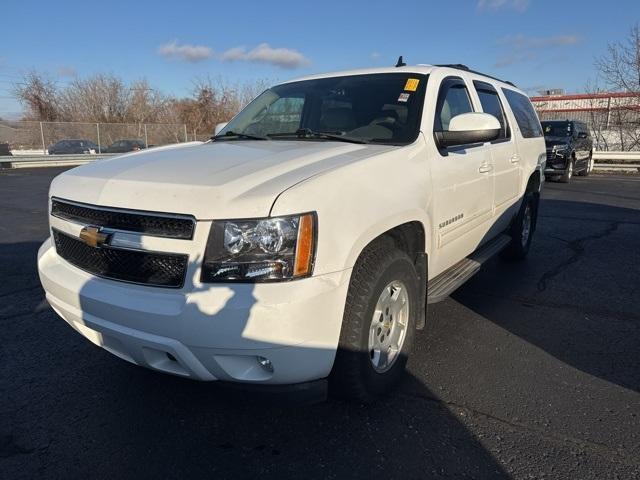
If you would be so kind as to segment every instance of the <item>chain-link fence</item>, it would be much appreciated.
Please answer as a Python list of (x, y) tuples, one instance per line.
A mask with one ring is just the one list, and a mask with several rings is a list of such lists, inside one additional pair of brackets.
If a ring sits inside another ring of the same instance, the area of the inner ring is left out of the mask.
[[(192, 140), (184, 124), (132, 124), (56, 122), (0, 121), (0, 144), (8, 144), (13, 154), (18, 155), (22, 153), (40, 153), (47, 154), (51, 146), (71, 140), (79, 140), (91, 150), (100, 153), (113, 149), (116, 144), (120, 144), (123, 140), (132, 145), (148, 147), (184, 142)], [(70, 153), (83, 153), (81, 152), (66, 152)]]
[(584, 122), (589, 126), (594, 140), (594, 148), (599, 151), (640, 151), (640, 95), (632, 93), (599, 93), (595, 94), (564, 95), (540, 97), (533, 97), (532, 102), (538, 113), (540, 120), (571, 120)]
[(590, 128), (595, 151), (640, 151), (640, 112), (631, 112), (631, 116), (626, 114), (622, 119), (619, 112), (595, 111), (558, 112), (547, 111), (538, 113), (541, 121), (550, 121), (557, 120), (562, 121), (571, 120), (584, 122)]

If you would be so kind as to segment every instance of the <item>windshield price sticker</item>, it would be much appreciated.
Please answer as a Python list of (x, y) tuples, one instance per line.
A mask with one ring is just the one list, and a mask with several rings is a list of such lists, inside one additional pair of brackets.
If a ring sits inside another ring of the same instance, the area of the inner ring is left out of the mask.
[(417, 90), (419, 83), (419, 79), (413, 78), (408, 78), (406, 82), (404, 89), (405, 91), (409, 91), (414, 92)]
[(401, 93), (398, 99), (398, 102), (402, 102), (405, 103), (409, 100), (410, 96), (410, 94), (406, 93)]

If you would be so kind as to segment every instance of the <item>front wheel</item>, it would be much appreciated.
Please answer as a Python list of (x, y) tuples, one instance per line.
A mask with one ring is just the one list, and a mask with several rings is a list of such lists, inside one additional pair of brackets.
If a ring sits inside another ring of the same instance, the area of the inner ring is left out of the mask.
[(565, 183), (569, 183), (573, 175), (574, 167), (574, 160), (575, 159), (571, 158), (568, 161), (567, 166), (565, 172), (560, 178), (560, 182)]
[(512, 224), (509, 233), (511, 237), (511, 241), (507, 248), (501, 254), (503, 258), (510, 260), (520, 260), (525, 258), (529, 251), (536, 224), (538, 204), (537, 198), (533, 192), (527, 192), (524, 197), (521, 207)]
[(348, 292), (338, 350), (330, 378), (330, 384), (333, 391), (339, 395), (355, 400), (368, 403), (390, 391), (399, 381), (404, 373), (406, 362), (412, 346), (418, 312), (420, 308), (419, 293), (419, 278), (413, 262), (407, 254), (395, 248), (392, 243), (379, 242), (363, 252), (353, 270)]
[(584, 176), (589, 176), (593, 168), (593, 162), (594, 164), (593, 157), (593, 152), (590, 152), (588, 157), (586, 160), (586, 164), (584, 170), (583, 170), (577, 175)]

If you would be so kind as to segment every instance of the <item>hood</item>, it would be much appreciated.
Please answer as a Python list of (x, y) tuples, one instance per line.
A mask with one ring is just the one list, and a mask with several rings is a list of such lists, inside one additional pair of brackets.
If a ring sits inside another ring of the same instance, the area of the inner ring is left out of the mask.
[(561, 137), (547, 136), (549, 137), (545, 137), (545, 143), (547, 148), (551, 148), (557, 145), (569, 145), (571, 141), (571, 137)]
[(56, 178), (52, 184), (50, 194), (62, 198), (97, 205), (160, 212), (190, 214), (198, 219), (259, 217), (268, 215), (277, 195), (293, 185), (318, 174), (395, 148), (390, 146), (353, 144), (327, 141), (237, 141), (233, 140), (150, 149), (98, 161), (67, 171)]

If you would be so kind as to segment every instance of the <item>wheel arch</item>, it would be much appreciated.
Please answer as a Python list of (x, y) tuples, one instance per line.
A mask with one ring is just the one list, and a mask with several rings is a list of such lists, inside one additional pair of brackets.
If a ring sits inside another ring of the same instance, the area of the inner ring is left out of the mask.
[(368, 241), (359, 242), (354, 248), (352, 253), (354, 266), (365, 251), (379, 242), (393, 242), (395, 248), (404, 252), (412, 259), (418, 275), (421, 295), (419, 301), (420, 307), (423, 314), (418, 315), (418, 321), (416, 325), (417, 329), (424, 329), (426, 322), (427, 273), (428, 269), (428, 258), (430, 231), (425, 225), (424, 220), (410, 220), (403, 222), (389, 222), (396, 225), (387, 225), (387, 229), (380, 229), (376, 235), (367, 235)]
[(536, 170), (529, 177), (525, 191), (525, 197), (528, 193), (532, 193), (534, 197), (534, 209), (535, 209), (533, 217), (533, 230), (535, 231), (537, 224), (540, 197), (543, 180), (544, 173), (540, 170)]

